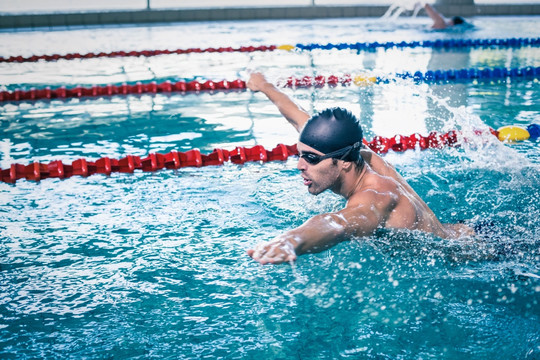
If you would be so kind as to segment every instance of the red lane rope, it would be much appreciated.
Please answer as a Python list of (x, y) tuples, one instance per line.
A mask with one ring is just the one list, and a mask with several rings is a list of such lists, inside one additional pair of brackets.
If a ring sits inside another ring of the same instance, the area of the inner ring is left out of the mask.
[(274, 45), (268, 46), (244, 46), (236, 48), (229, 47), (209, 48), (202, 49), (200, 48), (194, 48), (170, 50), (154, 50), (132, 51), (116, 51), (107, 53), (103, 52), (95, 53), (92, 52), (84, 54), (76, 53), (70, 53), (62, 55), (58, 54), (48, 55), (35, 55), (28, 57), (18, 56), (4, 57), (0, 57), (0, 63), (13, 63), (36, 62), (40, 60), (49, 61), (56, 61), (62, 59), (70, 60), (77, 59), (82, 59), (101, 58), (106, 57), (110, 58), (115, 57), (137, 57), (141, 56), (148, 57), (161, 55), (176, 54), (203, 53), (212, 53), (237, 52), (274, 51), (278, 47)]
[[(48, 99), (59, 99), (138, 94), (149, 94), (179, 92), (183, 93), (190, 92), (210, 92), (236, 90), (245, 90), (246, 82), (240, 79), (231, 81), (224, 80), (216, 82), (209, 80), (203, 82), (195, 81), (179, 81), (174, 83), (167, 81), (160, 83), (153, 82), (144, 84), (139, 82), (133, 85), (126, 84), (118, 85), (96, 85), (89, 87), (83, 87), (79, 86), (72, 88), (61, 87), (52, 89), (48, 87), (40, 89), (0, 91), (0, 102)], [(535, 68), (529, 67), (520, 69), (493, 68), (448, 70), (443, 74), (440, 70), (428, 71), (425, 75), (418, 71), (414, 75), (408, 74), (397, 74), (393, 76), (400, 78), (412, 78), (416, 81), (448, 81), (452, 79), (457, 81), (472, 80), (503, 81), (508, 77), (517, 78), (540, 78), (540, 67)], [(377, 83), (390, 81), (393, 77), (381, 78), (373, 75), (355, 75), (345, 74), (341, 76), (332, 75), (326, 76), (318, 75), (313, 77), (309, 76), (304, 76), (300, 78), (289, 77), (276, 84), (281, 87), (300, 88), (307, 88), (311, 87), (320, 88), (325, 86), (334, 87), (338, 85), (349, 86), (353, 84), (359, 86), (371, 85)], [(436, 79), (437, 73), (441, 79)]]
[(222, 81), (216, 82), (209, 80), (204, 82), (192, 81), (188, 82), (180, 81), (174, 83), (167, 81), (158, 84), (155, 82), (145, 84), (139, 83), (132, 85), (125, 84), (119, 85), (99, 85), (88, 87), (77, 87), (71, 88), (61, 87), (52, 89), (49, 87), (43, 89), (39, 89), (4, 91), (0, 92), (0, 102), (28, 100), (77, 98), (134, 94), (183, 92), (216, 91), (245, 89), (246, 85), (243, 80), (238, 79), (233, 81)]
[[(106, 157), (93, 161), (82, 159), (75, 160), (69, 165), (56, 160), (46, 164), (36, 162), (26, 165), (16, 163), (5, 169), (0, 169), (1, 181), (8, 183), (14, 183), (18, 180), (24, 178), (28, 180), (38, 181), (48, 178), (66, 178), (77, 175), (86, 177), (95, 174), (104, 174), (109, 175), (114, 172), (133, 173), (136, 169), (148, 172), (164, 169), (178, 169), (184, 167), (197, 167), (217, 165), (222, 165), (226, 162), (231, 162), (235, 164), (242, 164), (249, 162), (285, 161), (288, 157), (299, 154), (296, 145), (289, 145), (279, 144), (270, 151), (259, 145), (250, 148), (242, 147), (237, 147), (233, 150), (216, 149), (211, 153), (202, 155), (198, 149), (182, 152), (172, 151), (166, 154), (153, 153), (144, 158), (138, 156), (130, 155), (120, 159), (113, 159)], [(459, 146), (456, 130), (443, 134), (432, 132), (427, 137), (416, 133), (408, 136), (399, 135), (389, 138), (378, 136), (368, 143), (364, 138), (364, 144), (377, 153), (386, 153), (391, 150), (398, 152), (413, 149), (421, 149), (451, 147)], [(491, 133), (497, 137), (497, 131), (490, 129)]]

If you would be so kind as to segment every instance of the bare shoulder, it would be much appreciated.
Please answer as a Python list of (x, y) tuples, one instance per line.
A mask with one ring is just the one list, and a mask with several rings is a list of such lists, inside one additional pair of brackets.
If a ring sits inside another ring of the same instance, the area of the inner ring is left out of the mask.
[(351, 196), (347, 205), (348, 206), (358, 206), (366, 204), (367, 205), (374, 206), (376, 210), (383, 211), (388, 208), (392, 208), (398, 202), (400, 193), (399, 184), (392, 177), (384, 176), (374, 172), (371, 172), (366, 178), (361, 189)]
[(381, 177), (380, 181), (376, 186), (368, 185), (351, 196), (345, 208), (335, 214), (341, 218), (347, 233), (357, 236), (364, 236), (373, 234), (379, 228), (384, 227), (389, 218), (399, 202), (399, 198), (395, 192), (396, 186), (393, 184), (392, 179)]
[(380, 175), (386, 176), (395, 177), (396, 171), (394, 167), (389, 163), (387, 162), (381, 157), (369, 149), (365, 148), (361, 150), (361, 155), (366, 163), (377, 173)]

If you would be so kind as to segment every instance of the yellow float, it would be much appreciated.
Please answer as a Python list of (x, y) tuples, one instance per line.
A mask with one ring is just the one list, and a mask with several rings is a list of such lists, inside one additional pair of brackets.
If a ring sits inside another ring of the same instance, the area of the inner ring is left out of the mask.
[(505, 142), (511, 142), (522, 141), (526, 140), (530, 138), (530, 134), (525, 128), (518, 126), (512, 125), (504, 126), (498, 129), (498, 140)]
[(294, 45), (287, 44), (283, 44), (285, 45), (281, 45), (277, 46), (277, 49), (283, 50), (290, 51), (296, 48), (295, 47)]
[(360, 75), (353, 77), (353, 81), (355, 85), (360, 86), (370, 85), (376, 83), (377, 79), (377, 78), (373, 76), (369, 76)]

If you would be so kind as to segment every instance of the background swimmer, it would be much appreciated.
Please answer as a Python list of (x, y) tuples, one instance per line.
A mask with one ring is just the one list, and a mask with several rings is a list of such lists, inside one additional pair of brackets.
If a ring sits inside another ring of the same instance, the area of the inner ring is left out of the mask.
[(248, 255), (262, 264), (271, 263), (275, 264), (296, 261), (297, 255), (322, 251), (350, 238), (372, 235), (378, 229), (406, 229), (423, 231), (444, 238), (456, 238), (468, 235), (474, 235), (474, 231), (464, 224), (442, 224), (428, 206), (390, 164), (362, 144), (363, 134), (359, 121), (353, 114), (342, 108), (327, 109), (311, 117), (308, 113), (272, 84), (261, 73), (253, 73), (246, 86), (253, 91), (261, 91), (276, 105), (281, 113), (300, 133), (299, 141), (297, 145), (300, 157), (297, 166), (310, 194), (317, 195), (328, 189), (344, 197), (347, 201), (345, 208), (337, 212), (318, 215), (310, 219), (299, 227), (288, 231), (269, 242), (259, 244), (253, 249), (248, 250)]
[[(449, 27), (466, 23), (464, 19), (459, 16), (455, 16), (450, 19), (446, 20), (443, 16), (430, 5), (426, 3), (423, 7), (428, 15), (433, 21), (432, 29), (444, 29)], [(416, 7), (421, 8), (421, 3), (417, 3)]]

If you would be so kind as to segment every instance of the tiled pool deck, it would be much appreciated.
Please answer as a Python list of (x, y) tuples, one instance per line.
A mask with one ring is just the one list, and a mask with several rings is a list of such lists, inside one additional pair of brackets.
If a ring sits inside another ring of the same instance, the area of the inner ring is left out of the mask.
[[(386, 11), (389, 5), (358, 5), (324, 6), (316, 6), (245, 7), (210, 8), (200, 9), (189, 8), (177, 9), (137, 10), (131, 11), (81, 12), (32, 14), (4, 14), (0, 16), (0, 28), (5, 29), (28, 28), (64, 26), (87, 26), (94, 25), (156, 23), (199, 21), (234, 20), (280, 19), (305, 19), (351, 17), (381, 17)], [(532, 15), (540, 15), (540, 3), (522, 4), (499, 4), (455, 5), (445, 5), (437, 6), (437, 9), (447, 16), (461, 15), (469, 17), (473, 16)]]

